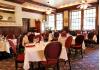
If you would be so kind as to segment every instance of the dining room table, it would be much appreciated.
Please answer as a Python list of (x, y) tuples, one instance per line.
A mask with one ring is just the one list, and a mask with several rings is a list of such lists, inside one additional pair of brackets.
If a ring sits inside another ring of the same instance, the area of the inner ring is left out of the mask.
[[(46, 61), (46, 59), (44, 55), (44, 51), (46, 46), (49, 42), (45, 42), (41, 41), (40, 43), (36, 43), (34, 47), (25, 47), (25, 52), (24, 50), (25, 55), (24, 64), (23, 66), (24, 70), (28, 70), (30, 67), (29, 62), (32, 61), (33, 62)], [(68, 59), (66, 52), (67, 54), (66, 49), (63, 45), (62, 48), (62, 50), (60, 55), (60, 59), (68, 60)], [(52, 52), (54, 52), (53, 50)]]
[(0, 52), (5, 52), (10, 53), (10, 47), (9, 42), (5, 39), (0, 39)]
[[(51, 42), (49, 41), (47, 42), (41, 41), (38, 43), (36, 43), (34, 47), (25, 47), (25, 51), (24, 52), (25, 56), (23, 68), (26, 70), (28, 70), (30, 67), (29, 62), (32, 61), (33, 62), (46, 61), (46, 59), (44, 55), (44, 51), (47, 44)], [(61, 43), (62, 43), (62, 50), (60, 55), (60, 59), (68, 60), (67, 52), (65, 46), (63, 44), (65, 43), (63, 43), (65, 39), (63, 39)], [(86, 49), (84, 41), (83, 41), (82, 45), (82, 49), (85, 50)], [(76, 36), (71, 36), (73, 37), (72, 44), (75, 44), (75, 40)], [(66, 37), (66, 39), (67, 39), (67, 38)], [(53, 52), (54, 52), (54, 51), (53, 50)]]

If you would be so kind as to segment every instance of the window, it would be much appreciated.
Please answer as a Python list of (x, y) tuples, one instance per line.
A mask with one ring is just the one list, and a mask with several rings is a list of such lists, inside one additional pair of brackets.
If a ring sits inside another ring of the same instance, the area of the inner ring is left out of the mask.
[(73, 10), (75, 11), (71, 11), (70, 16), (70, 21), (71, 25), (70, 23), (70, 29), (73, 30), (80, 30), (81, 28), (81, 11), (77, 11)]
[(84, 10), (84, 18), (83, 29), (86, 30), (90, 30), (95, 29), (96, 19), (96, 10), (97, 9), (94, 8), (90, 9)]
[(63, 26), (63, 17), (62, 13), (57, 13), (56, 18), (56, 29), (58, 30), (62, 30)]
[(55, 28), (55, 21), (54, 14), (49, 15), (47, 16), (48, 24), (48, 28), (52, 30), (56, 29)]

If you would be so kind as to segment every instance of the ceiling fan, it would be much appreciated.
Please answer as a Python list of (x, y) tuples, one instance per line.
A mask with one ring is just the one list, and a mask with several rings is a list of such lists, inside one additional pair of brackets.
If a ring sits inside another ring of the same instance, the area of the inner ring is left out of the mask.
[(76, 7), (82, 9), (86, 9), (92, 5), (86, 2), (88, 1), (84, 0), (81, 0), (81, 4), (78, 6)]

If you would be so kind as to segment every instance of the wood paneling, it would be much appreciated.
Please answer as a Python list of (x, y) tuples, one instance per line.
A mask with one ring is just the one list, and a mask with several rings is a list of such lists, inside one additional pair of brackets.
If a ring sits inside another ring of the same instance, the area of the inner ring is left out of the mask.
[(16, 35), (17, 37), (19, 34), (26, 33), (29, 29), (29, 25), (30, 21), (29, 23), (30, 20), (26, 18), (23, 18), (23, 26), (17, 26), (19, 27), (15, 26), (0, 26), (0, 33), (3, 33), (7, 35), (7, 34), (11, 33)]
[(17, 37), (22, 31), (22, 27), (12, 27), (8, 26), (10, 27), (0, 27), (0, 33), (2, 33), (6, 35), (10, 33), (15, 34)]
[(22, 19), (23, 23), (22, 32), (25, 33), (29, 31), (30, 21), (30, 19), (26, 18), (24, 18)]

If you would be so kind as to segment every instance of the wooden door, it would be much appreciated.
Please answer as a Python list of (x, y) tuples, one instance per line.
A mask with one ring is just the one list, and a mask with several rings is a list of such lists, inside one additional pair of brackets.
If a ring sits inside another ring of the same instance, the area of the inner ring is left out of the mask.
[(37, 30), (37, 32), (40, 32), (40, 24), (41, 24), (40, 20), (35, 20), (35, 26)]
[(25, 32), (23, 33), (28, 32), (29, 28), (30, 20), (31, 19), (25, 18), (22, 19), (23, 23), (22, 32)]

